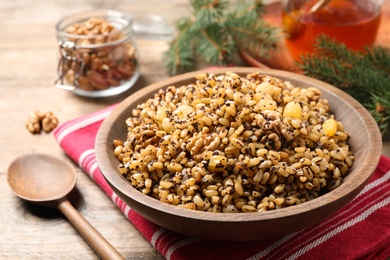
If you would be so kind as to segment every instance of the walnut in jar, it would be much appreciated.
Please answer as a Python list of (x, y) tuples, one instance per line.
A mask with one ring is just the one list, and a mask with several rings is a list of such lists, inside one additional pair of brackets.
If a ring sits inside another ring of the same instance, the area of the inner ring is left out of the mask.
[(61, 20), (57, 25), (57, 34), (60, 45), (60, 52), (61, 56), (59, 68), (59, 79), (67, 85), (74, 86), (76, 91), (80, 92), (87, 96), (100, 96), (92, 94), (95, 92), (106, 92), (110, 89), (122, 86), (133, 85), (139, 74), (137, 56), (130, 17), (118, 12), (120, 19), (115, 14), (110, 18), (111, 13), (106, 13), (98, 14), (97, 11), (90, 18), (86, 12), (84, 20), (80, 22), (80, 18), (75, 18), (73, 23), (68, 22), (62, 25)]

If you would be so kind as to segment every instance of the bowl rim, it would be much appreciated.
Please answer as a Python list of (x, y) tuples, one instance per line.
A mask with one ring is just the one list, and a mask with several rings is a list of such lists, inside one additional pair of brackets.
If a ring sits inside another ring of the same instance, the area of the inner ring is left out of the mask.
[[(381, 154), (382, 141), (379, 129), (375, 121), (371, 115), (359, 102), (343, 91), (329, 84), (307, 76), (291, 72), (279, 70), (248, 67), (225, 67), (223, 68), (213, 68), (200, 70), (186, 73), (168, 78), (149, 85), (129, 96), (117, 105), (103, 122), (98, 131), (95, 143), (95, 152), (98, 165), (104, 177), (110, 185), (131, 199), (170, 215), (174, 215), (187, 218), (215, 222), (229, 222), (233, 223), (240, 222), (266, 220), (285, 218), (311, 211), (319, 208), (331, 203), (336, 203), (343, 197), (351, 193), (355, 195), (349, 198), (350, 201), (354, 198), (373, 173), (379, 161)], [(359, 109), (361, 118), (365, 121), (365, 127), (367, 128), (369, 144), (368, 150), (370, 151), (358, 168), (355, 169), (356, 173), (360, 173), (349, 177), (347, 181), (343, 182), (344, 188), (342, 189), (337, 188), (313, 200), (289, 207), (263, 212), (256, 214), (256, 212), (246, 213), (220, 213), (216, 219), (214, 213), (186, 209), (176, 206), (164, 203), (142, 193), (134, 188), (125, 178), (110, 167), (110, 161), (105, 149), (109, 131), (105, 132), (100, 129), (104, 128), (111, 129), (115, 122), (114, 119), (124, 112), (129, 105), (135, 100), (144, 95), (155, 91), (158, 86), (163, 86), (173, 85), (175, 81), (191, 78), (195, 80), (195, 76), (201, 73), (206, 73), (223, 74), (229, 71), (239, 74), (245, 74), (258, 72), (272, 76), (287, 78), (300, 81), (309, 81), (311, 85), (329, 91), (331, 95), (341, 96), (353, 110)], [(353, 183), (353, 185), (347, 185)]]

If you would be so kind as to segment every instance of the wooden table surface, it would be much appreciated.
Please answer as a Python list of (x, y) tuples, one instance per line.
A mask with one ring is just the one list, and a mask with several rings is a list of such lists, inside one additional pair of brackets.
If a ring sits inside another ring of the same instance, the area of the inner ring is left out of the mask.
[[(101, 99), (91, 99), (78, 97), (70, 92), (54, 88), (53, 83), (56, 78), (57, 54), (58, 48), (55, 35), (54, 25), (59, 19), (68, 14), (91, 9), (93, 1), (59, 0), (55, 1), (35, 0), (16, 0), (12, 1), (0, 0), (0, 26), (2, 30), (0, 40), (0, 144), (2, 151), (0, 161), (0, 258), (15, 259), (94, 259), (99, 258), (65, 218), (58, 212), (23, 202), (14, 195), (8, 185), (6, 175), (8, 166), (17, 156), (32, 152), (48, 153), (70, 161), (55, 141), (52, 133), (33, 135), (25, 129), (25, 122), (28, 116), (36, 110), (52, 111), (62, 123), (119, 102), (135, 91), (149, 84), (168, 77), (162, 65), (162, 54), (167, 47), (167, 42), (136, 38), (141, 58), (141, 76), (134, 87), (122, 95), (116, 97)], [(98, 186), (72, 162), (77, 171), (78, 180), (73, 200), (78, 210), (126, 259), (158, 259), (163, 258), (143, 237), (124, 216)], [(171, 0), (167, 1), (147, 0), (142, 1), (116, 0), (116, 9), (135, 14), (152, 14), (163, 15), (171, 22), (188, 13), (188, 0)], [(390, 143), (388, 139), (384, 143), (383, 153), (390, 157)]]

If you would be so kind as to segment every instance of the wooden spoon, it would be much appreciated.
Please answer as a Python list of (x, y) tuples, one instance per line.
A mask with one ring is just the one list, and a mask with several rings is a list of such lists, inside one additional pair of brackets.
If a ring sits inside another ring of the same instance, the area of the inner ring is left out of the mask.
[(301, 19), (303, 15), (315, 13), (317, 12), (327, 5), (331, 0), (319, 0), (316, 4), (312, 6), (308, 12), (304, 12), (303, 10), (299, 9), (293, 11), (283, 16), (283, 22), (284, 30), (287, 35), (288, 38), (292, 40), (299, 38), (303, 33), (305, 28), (304, 26), (306, 26), (299, 20)]
[(70, 193), (75, 186), (76, 182), (76, 173), (73, 167), (70, 163), (49, 155), (35, 153), (33, 154), (25, 155), (18, 158), (12, 162), (8, 169), (7, 178), (9, 184), (14, 193), (19, 197), (25, 200), (41, 205), (50, 207), (58, 210), (62, 212), (83, 237), (86, 241), (102, 259), (124, 259), (110, 243), (73, 207), (67, 198), (68, 193)]

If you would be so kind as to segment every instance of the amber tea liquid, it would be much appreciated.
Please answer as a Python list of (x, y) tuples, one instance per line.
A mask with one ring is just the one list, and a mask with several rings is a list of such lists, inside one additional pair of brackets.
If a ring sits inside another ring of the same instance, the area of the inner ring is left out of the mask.
[[(303, 3), (300, 9), (305, 10), (305, 14), (301, 16), (299, 22), (304, 25), (302, 33), (298, 38), (292, 40), (286, 37), (286, 44), (290, 52), (295, 60), (299, 60), (300, 55), (313, 52), (313, 45), (319, 35), (326, 34), (337, 39), (337, 40), (346, 44), (350, 48), (357, 50), (361, 50), (366, 46), (371, 46), (374, 44), (381, 18), (380, 10), (373, 8), (367, 7), (368, 0), (361, 1), (345, 0), (332, 0), (327, 6), (315, 13), (307, 13), (317, 0), (309, 1)], [(289, 15), (294, 10), (289, 10), (287, 14), (283, 9), (283, 16)]]

